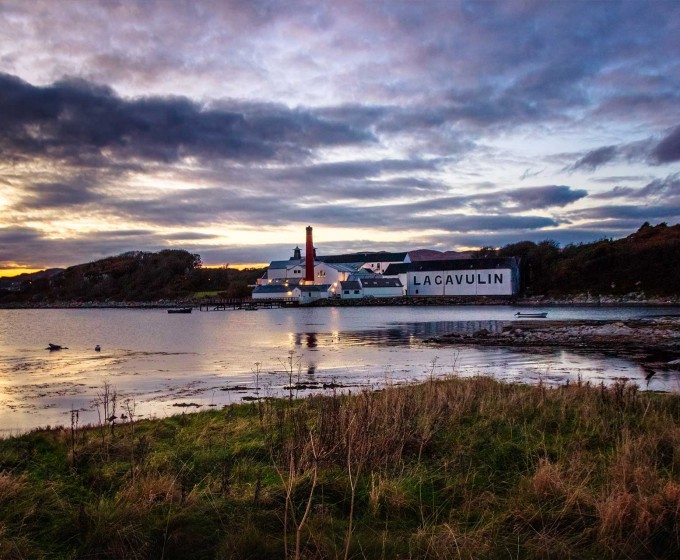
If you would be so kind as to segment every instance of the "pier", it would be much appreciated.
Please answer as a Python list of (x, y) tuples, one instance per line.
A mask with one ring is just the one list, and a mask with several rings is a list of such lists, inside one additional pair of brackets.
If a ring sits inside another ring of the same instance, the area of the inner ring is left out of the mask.
[(220, 298), (201, 302), (199, 305), (199, 311), (203, 312), (214, 311), (239, 310), (256, 310), (260, 308), (265, 308), (269, 309), (285, 307), (295, 307), (299, 306), (299, 300), (296, 298), (281, 298), (263, 299), (241, 298)]

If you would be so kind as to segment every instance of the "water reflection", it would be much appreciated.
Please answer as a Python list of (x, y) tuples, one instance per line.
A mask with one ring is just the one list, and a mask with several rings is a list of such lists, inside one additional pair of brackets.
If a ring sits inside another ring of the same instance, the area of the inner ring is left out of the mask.
[[(70, 409), (81, 410), (81, 422), (97, 422), (91, 403), (107, 380), (121, 397), (135, 397), (140, 417), (177, 413), (176, 405), (208, 407), (238, 402), (245, 397), (264, 397), (285, 394), (292, 373), (301, 397), (307, 391), (362, 387), (377, 388), (385, 384), (415, 381), (433, 375), (488, 375), (511, 381), (562, 384), (580, 379), (608, 383), (617, 378), (629, 378), (643, 389), (680, 391), (677, 372), (643, 368), (629, 361), (597, 353), (585, 354), (549, 349), (480, 348), (469, 346), (432, 346), (422, 341), (451, 331), (467, 335), (483, 329), (498, 333), (513, 318), (510, 307), (466, 307), (436, 308), (381, 308), (379, 313), (353, 308), (337, 309), (262, 310), (257, 313), (227, 312), (190, 314), (172, 322), (162, 310), (0, 310), (0, 435), (48, 424), (68, 424)], [(655, 313), (651, 310), (587, 310), (588, 318), (597, 313), (626, 316)], [(51, 353), (45, 350), (47, 340), (63, 342), (70, 349)], [(570, 318), (579, 311), (567, 307), (551, 309), (550, 314)], [(94, 352), (95, 344), (102, 344), (102, 352)]]
[(398, 346), (420, 344), (426, 339), (453, 332), (460, 334), (473, 334), (484, 329), (492, 333), (500, 333), (509, 322), (505, 321), (435, 321), (427, 322), (390, 323), (380, 328), (357, 330), (351, 330), (340, 333), (295, 333), (293, 337), (296, 346), (303, 346), (310, 348), (324, 347), (332, 345), (349, 346)]

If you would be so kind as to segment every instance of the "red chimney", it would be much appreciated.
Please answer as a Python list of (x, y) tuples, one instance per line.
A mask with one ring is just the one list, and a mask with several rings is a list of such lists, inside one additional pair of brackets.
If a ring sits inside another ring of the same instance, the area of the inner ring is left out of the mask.
[(314, 261), (315, 253), (313, 244), (312, 231), (312, 227), (307, 225), (306, 230), (306, 238), (305, 269), (305, 282), (314, 283)]

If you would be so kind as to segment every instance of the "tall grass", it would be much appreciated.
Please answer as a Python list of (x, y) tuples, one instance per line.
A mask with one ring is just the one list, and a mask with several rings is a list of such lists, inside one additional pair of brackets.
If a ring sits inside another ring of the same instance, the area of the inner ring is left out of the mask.
[(680, 396), (642, 393), (624, 382), (609, 388), (579, 383), (555, 389), (508, 384), (483, 378), (432, 380), (420, 385), (296, 400), (271, 400), (160, 420), (119, 423), (114, 430), (86, 429), (39, 431), (0, 442), (0, 558), (481, 558), (676, 558), (680, 552)]

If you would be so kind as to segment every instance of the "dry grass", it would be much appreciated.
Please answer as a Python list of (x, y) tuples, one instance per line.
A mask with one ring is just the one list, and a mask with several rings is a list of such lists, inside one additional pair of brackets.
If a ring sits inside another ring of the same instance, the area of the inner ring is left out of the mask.
[[(413, 387), (388, 387), (378, 392), (264, 402), (156, 421), (117, 426), (115, 433), (82, 430), (74, 447), (70, 433), (38, 433), (0, 443), (0, 506), (2, 554), (12, 558), (7, 542), (30, 557), (40, 557), (58, 534), (69, 536), (61, 556), (93, 556), (111, 558), (480, 558), (673, 558), (680, 554), (680, 396), (644, 394), (624, 383), (607, 388), (579, 383), (557, 389), (507, 384), (481, 378), (432, 381)], [(54, 516), (34, 506), (49, 503)]]

